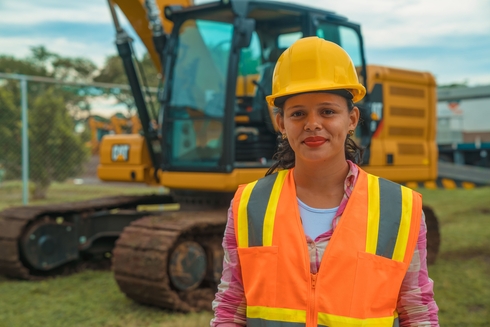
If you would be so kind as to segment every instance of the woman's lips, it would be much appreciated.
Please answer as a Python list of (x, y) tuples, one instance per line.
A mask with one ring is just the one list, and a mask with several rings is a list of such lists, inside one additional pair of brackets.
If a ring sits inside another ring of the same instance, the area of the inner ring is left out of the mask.
[(327, 140), (326, 138), (318, 136), (314, 136), (316, 137), (309, 137), (304, 140), (304, 144), (310, 147), (316, 147), (320, 146), (326, 142)]

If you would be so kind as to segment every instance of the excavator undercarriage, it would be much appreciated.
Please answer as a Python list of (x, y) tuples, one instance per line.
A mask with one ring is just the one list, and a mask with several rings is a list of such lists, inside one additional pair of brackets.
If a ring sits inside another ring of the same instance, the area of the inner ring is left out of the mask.
[[(13, 278), (29, 280), (39, 280), (60, 275), (66, 275), (86, 269), (106, 269), (111, 266), (120, 289), (129, 297), (138, 302), (178, 311), (210, 310), (212, 301), (221, 276), (223, 257), (222, 241), (227, 215), (227, 210), (232, 194), (199, 194), (188, 192), (176, 192), (172, 195), (125, 196), (102, 198), (82, 202), (54, 205), (8, 208), (0, 213), (0, 274)], [(141, 211), (137, 208), (175, 206), (175, 199), (179, 199), (180, 210)]]
[(169, 196), (155, 195), (153, 196), (122, 196), (96, 199), (87, 201), (54, 205), (19, 207), (8, 208), (0, 212), (0, 274), (15, 278), (26, 279), (41, 279), (55, 275), (64, 274), (82, 269), (90, 262), (99, 262), (112, 251), (115, 242), (123, 228), (132, 221), (140, 218), (147, 214), (136, 210), (137, 206), (144, 205), (165, 203), (169, 201)]

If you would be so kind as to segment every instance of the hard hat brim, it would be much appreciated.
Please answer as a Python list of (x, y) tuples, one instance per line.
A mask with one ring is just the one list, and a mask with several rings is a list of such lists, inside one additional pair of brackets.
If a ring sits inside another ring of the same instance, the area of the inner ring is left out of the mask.
[(314, 93), (326, 93), (335, 94), (345, 98), (349, 100), (352, 100), (354, 96), (353, 95), (349, 90), (342, 89), (340, 90), (327, 90), (317, 91), (309, 92), (311, 91), (291, 95), (280, 97), (275, 98), (274, 101), (274, 105), (275, 107), (279, 107), (283, 106), (286, 100), (290, 98), (301, 94)]
[(366, 89), (362, 85), (358, 84), (352, 85), (345, 85), (341, 90), (337, 87), (327, 88), (329, 87), (322, 87), (314, 88), (308, 87), (302, 88), (300, 87), (277, 94), (267, 96), (266, 99), (267, 103), (271, 106), (276, 106), (276, 99), (284, 98), (306, 93), (321, 92), (326, 92), (337, 93), (333, 91), (338, 91), (345, 90), (352, 94), (352, 100), (354, 103), (359, 101), (363, 99), (366, 93)]

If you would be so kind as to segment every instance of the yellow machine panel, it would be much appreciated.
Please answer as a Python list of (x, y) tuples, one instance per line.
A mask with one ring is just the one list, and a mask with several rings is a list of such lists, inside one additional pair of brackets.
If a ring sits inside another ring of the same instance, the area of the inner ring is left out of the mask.
[(100, 163), (97, 170), (98, 176), (101, 180), (108, 181), (143, 182), (150, 184), (155, 183), (151, 173), (153, 169), (148, 150), (144, 137), (138, 134), (123, 134), (121, 135), (106, 135), (102, 140), (100, 147)]
[(164, 171), (159, 173), (161, 184), (171, 189), (179, 189), (196, 190), (218, 192), (233, 192), (237, 190), (238, 185), (248, 183), (264, 176), (267, 170), (262, 168), (257, 168), (253, 169), (235, 169), (230, 173), (212, 173), (206, 172), (202, 173), (196, 172), (174, 172)]
[(370, 172), (397, 182), (433, 180), (437, 177), (437, 146), (435, 141), (436, 83), (434, 78), (430, 73), (405, 70), (371, 65), (367, 67), (369, 92), (373, 101), (371, 119), (377, 127), (372, 135), (369, 164), (365, 168)]

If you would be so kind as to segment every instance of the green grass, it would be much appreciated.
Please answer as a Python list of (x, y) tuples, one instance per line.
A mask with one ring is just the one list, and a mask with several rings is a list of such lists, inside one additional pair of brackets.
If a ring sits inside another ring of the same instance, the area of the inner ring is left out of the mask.
[(111, 327), (199, 327), (208, 325), (212, 315), (208, 312), (188, 314), (178, 314), (135, 303), (124, 296), (119, 290), (110, 272), (86, 271), (75, 275), (38, 282), (0, 280), (0, 327), (38, 327), (42, 326), (57, 327), (86, 327), (104, 326)]
[[(29, 205), (39, 205), (53, 203), (79, 201), (106, 196), (157, 193), (162, 190), (156, 187), (150, 187), (143, 184), (134, 184), (134, 186), (127, 183), (118, 185), (117, 183), (97, 184), (86, 184), (76, 185), (70, 182), (64, 183), (53, 183), (48, 190), (46, 199), (40, 200), (29, 200)], [(18, 206), (22, 205), (22, 183), (18, 181), (8, 181), (0, 184), (0, 210), (10, 206)]]
[(439, 317), (441, 326), (448, 327), (455, 326), (490, 326), (490, 187), (471, 190), (423, 190), (424, 202), (434, 208), (439, 220), (442, 239), (440, 253), (435, 265), (429, 267), (429, 274), (435, 283), (435, 297), (440, 310)]
[[(137, 304), (126, 298), (118, 289), (110, 271), (86, 271), (75, 275), (37, 282), (13, 281), (0, 277), (0, 327), (74, 326), (115, 327), (158, 326), (163, 327), (178, 326), (207, 326), (212, 315), (208, 313), (179, 314)], [(471, 190), (420, 190), (424, 196), (424, 202), (433, 207), (439, 219), (442, 238), (441, 251), (435, 265), (429, 267), (429, 273), (435, 284), (435, 297), (440, 310), (440, 325), (444, 327), (479, 326), (490, 326), (490, 187)], [(55, 184), (48, 195), (53, 202), (78, 200), (107, 195), (155, 192), (154, 188), (123, 188), (111, 186), (69, 185)], [(0, 200), (0, 207), (7, 205)], [(4, 196), (0, 188), (0, 199)]]

